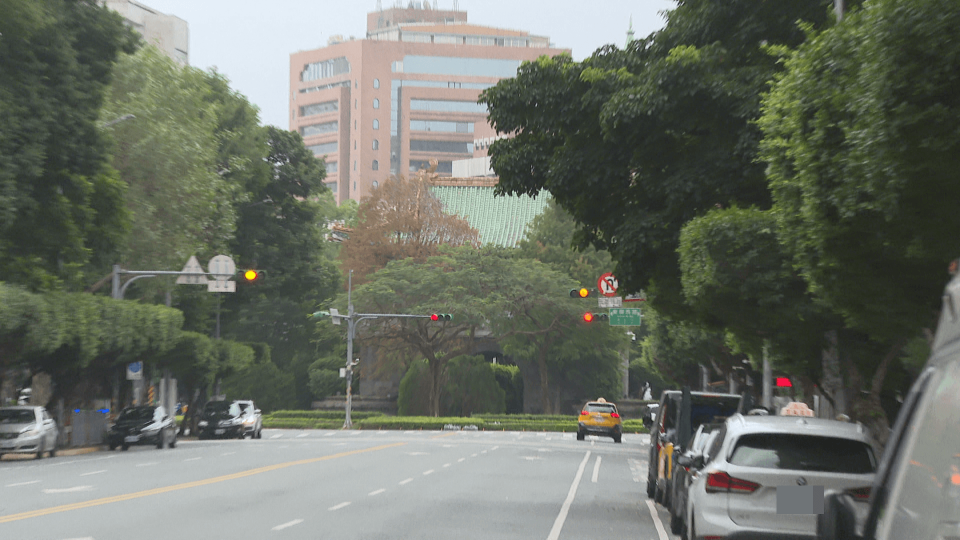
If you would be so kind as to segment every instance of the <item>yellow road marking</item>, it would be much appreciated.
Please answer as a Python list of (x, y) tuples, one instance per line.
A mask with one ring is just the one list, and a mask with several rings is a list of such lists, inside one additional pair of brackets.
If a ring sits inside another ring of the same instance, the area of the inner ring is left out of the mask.
[(460, 432), (451, 432), (451, 433), (433, 436), (429, 437), (432, 439), (436, 439), (448, 437), (458, 434)]
[(5, 523), (57, 513), (93, 507), (136, 499), (191, 488), (203, 486), (246, 477), (299, 465), (303, 465), (404, 445), (405, 443), (394, 443), (358, 450), (354, 450), (326, 456), (282, 463), (221, 476), (142, 491), (42, 509), (3, 516), (0, 516), (0, 523)]

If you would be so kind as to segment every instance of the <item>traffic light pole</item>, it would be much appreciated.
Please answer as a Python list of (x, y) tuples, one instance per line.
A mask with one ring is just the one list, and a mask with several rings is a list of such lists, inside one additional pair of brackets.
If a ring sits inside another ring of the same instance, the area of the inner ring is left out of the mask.
[(352, 276), (353, 270), (349, 270), (348, 279), (348, 315), (341, 315), (332, 309), (331, 313), (317, 312), (314, 317), (321, 313), (331, 316), (334, 324), (340, 324), (340, 319), (345, 319), (347, 323), (347, 353), (345, 370), (347, 387), (346, 392), (345, 421), (342, 429), (353, 429), (351, 416), (352, 408), (352, 382), (353, 368), (358, 362), (353, 360), (353, 343), (355, 336), (357, 324), (364, 320), (383, 318), (432, 318), (428, 315), (390, 314), (356, 313), (352, 301)]

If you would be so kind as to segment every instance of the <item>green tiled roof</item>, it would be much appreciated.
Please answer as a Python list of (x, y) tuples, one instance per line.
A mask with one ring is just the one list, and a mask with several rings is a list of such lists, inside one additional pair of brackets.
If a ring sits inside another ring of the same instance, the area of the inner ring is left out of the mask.
[(478, 230), (481, 243), (486, 245), (490, 244), (507, 247), (514, 247), (525, 235), (527, 225), (546, 208), (549, 195), (544, 191), (534, 197), (526, 196), (508, 196), (494, 197), (494, 188), (485, 186), (433, 186), (432, 191), (441, 201), (447, 213), (459, 215), (467, 220), (470, 225)]

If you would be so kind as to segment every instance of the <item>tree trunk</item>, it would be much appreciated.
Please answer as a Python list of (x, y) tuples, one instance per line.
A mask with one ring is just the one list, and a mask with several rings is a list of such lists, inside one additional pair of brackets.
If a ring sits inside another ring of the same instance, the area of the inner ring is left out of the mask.
[(836, 330), (831, 330), (824, 333), (825, 347), (822, 351), (822, 367), (823, 371), (822, 386), (824, 394), (828, 395), (834, 410), (834, 416), (847, 413), (847, 408), (845, 396), (845, 387), (842, 374), (838, 345), (838, 334)]
[(549, 375), (545, 355), (546, 357), (545, 349), (541, 349), (537, 356), (537, 363), (539, 372), (541, 389), (541, 398), (544, 414), (551, 414), (553, 410), (550, 393), (549, 382)]
[(440, 407), (440, 397), (442, 386), (442, 364), (439, 360), (433, 359), (429, 359), (428, 364), (431, 376), (431, 383), (429, 400), (430, 406), (430, 414), (434, 417), (439, 417)]

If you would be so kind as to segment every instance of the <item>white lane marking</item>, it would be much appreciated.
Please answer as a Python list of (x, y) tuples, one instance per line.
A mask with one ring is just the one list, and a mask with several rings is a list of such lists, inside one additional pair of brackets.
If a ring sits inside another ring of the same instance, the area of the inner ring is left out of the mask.
[(270, 439), (277, 439), (282, 437), (282, 434), (275, 434), (270, 437)]
[(659, 536), (659, 540), (669, 540), (665, 529), (656, 510), (655, 505), (653, 501), (647, 498), (646, 502), (652, 517)]
[(489, 450), (493, 451), (496, 450), (500, 447), (498, 446), (495, 446)]
[(424, 476), (434, 473), (432, 472), (436, 472), (432, 469), (430, 470), (428, 470), (422, 473)]
[(335, 435), (335, 432), (329, 432), (331, 433), (327, 433), (323, 436), (328, 437)]
[(147, 462), (145, 463), (137, 464), (136, 467), (143, 467), (150, 466), (159, 465), (159, 462)]
[(67, 493), (89, 491), (94, 488), (91, 486), (77, 486), (70, 488), (46, 489), (42, 490), (43, 492), (48, 494)]
[(413, 481), (413, 478), (409, 478), (399, 482), (399, 485), (404, 485), (408, 483)]
[(405, 454), (413, 456), (425, 455), (429, 455), (429, 453), (423, 452), (408, 452)]
[(350, 434), (355, 436), (357, 435), (359, 435), (362, 433), (359, 431), (355, 431)]
[(40, 481), (42, 480), (35, 480), (33, 481), (29, 481), (17, 483), (9, 484), (6, 485), (6, 487), (15, 487), (33, 484), (42, 482)]
[(459, 458), (457, 461), (459, 462), (457, 463), (465, 461), (466, 458)]
[(186, 462), (200, 460), (203, 458), (201, 457), (193, 457), (195, 458), (189, 458), (182, 461)]
[(525, 456), (522, 458), (531, 461), (536, 460), (540, 460), (544, 459), (538, 456)]
[(483, 454), (486, 454), (487, 452), (487, 450), (484, 450), (479, 453)]
[(595, 446), (596, 439), (592, 439), (591, 442), (591, 446)]
[(303, 522), (303, 519), (296, 519), (274, 527), (273, 526), (272, 530), (277, 531), (285, 529), (299, 524)]
[(472, 457), (477, 457), (478, 455), (479, 454), (475, 453), (470, 456)]
[(234, 452), (230, 452), (222, 453), (221, 456), (226, 456), (236, 454), (235, 450)]
[(370, 496), (374, 496), (385, 492), (387, 490), (382, 488), (380, 489), (379, 489), (369, 493), (368, 495)]
[(351, 502), (343, 502), (341, 503), (336, 505), (329, 508), (328, 509), (329, 511), (333, 511), (338, 510), (347, 506), (351, 504)]
[(94, 538), (92, 537), (84, 537), (82, 538), (77, 538), (65, 539), (68, 540), (94, 540)]
[(306, 437), (310, 434), (306, 433), (303, 433), (298, 435), (297, 434), (296, 438), (301, 438)]
[(94, 471), (80, 474), (79, 476), (87, 476), (99, 474), (107, 472), (106, 470), (97, 470), (99, 471)]
[(598, 455), (596, 459), (591, 481), (596, 484), (598, 480), (598, 476), (600, 468), (601, 460), (601, 456)]
[(548, 536), (547, 540), (558, 540), (559, 536), (568, 513), (576, 494), (577, 489), (583, 474), (586, 465), (592, 452), (588, 451), (581, 462), (572, 485), (550, 532)]
[(634, 482), (640, 482), (642, 478), (644, 471), (646, 463), (647, 462), (639, 460), (633, 459), (627, 459)]
[(452, 465), (449, 463), (447, 463), (442, 466), (445, 468), (449, 467)]
[(540, 452), (552, 452), (552, 450), (545, 448), (538, 448), (537, 451)]

